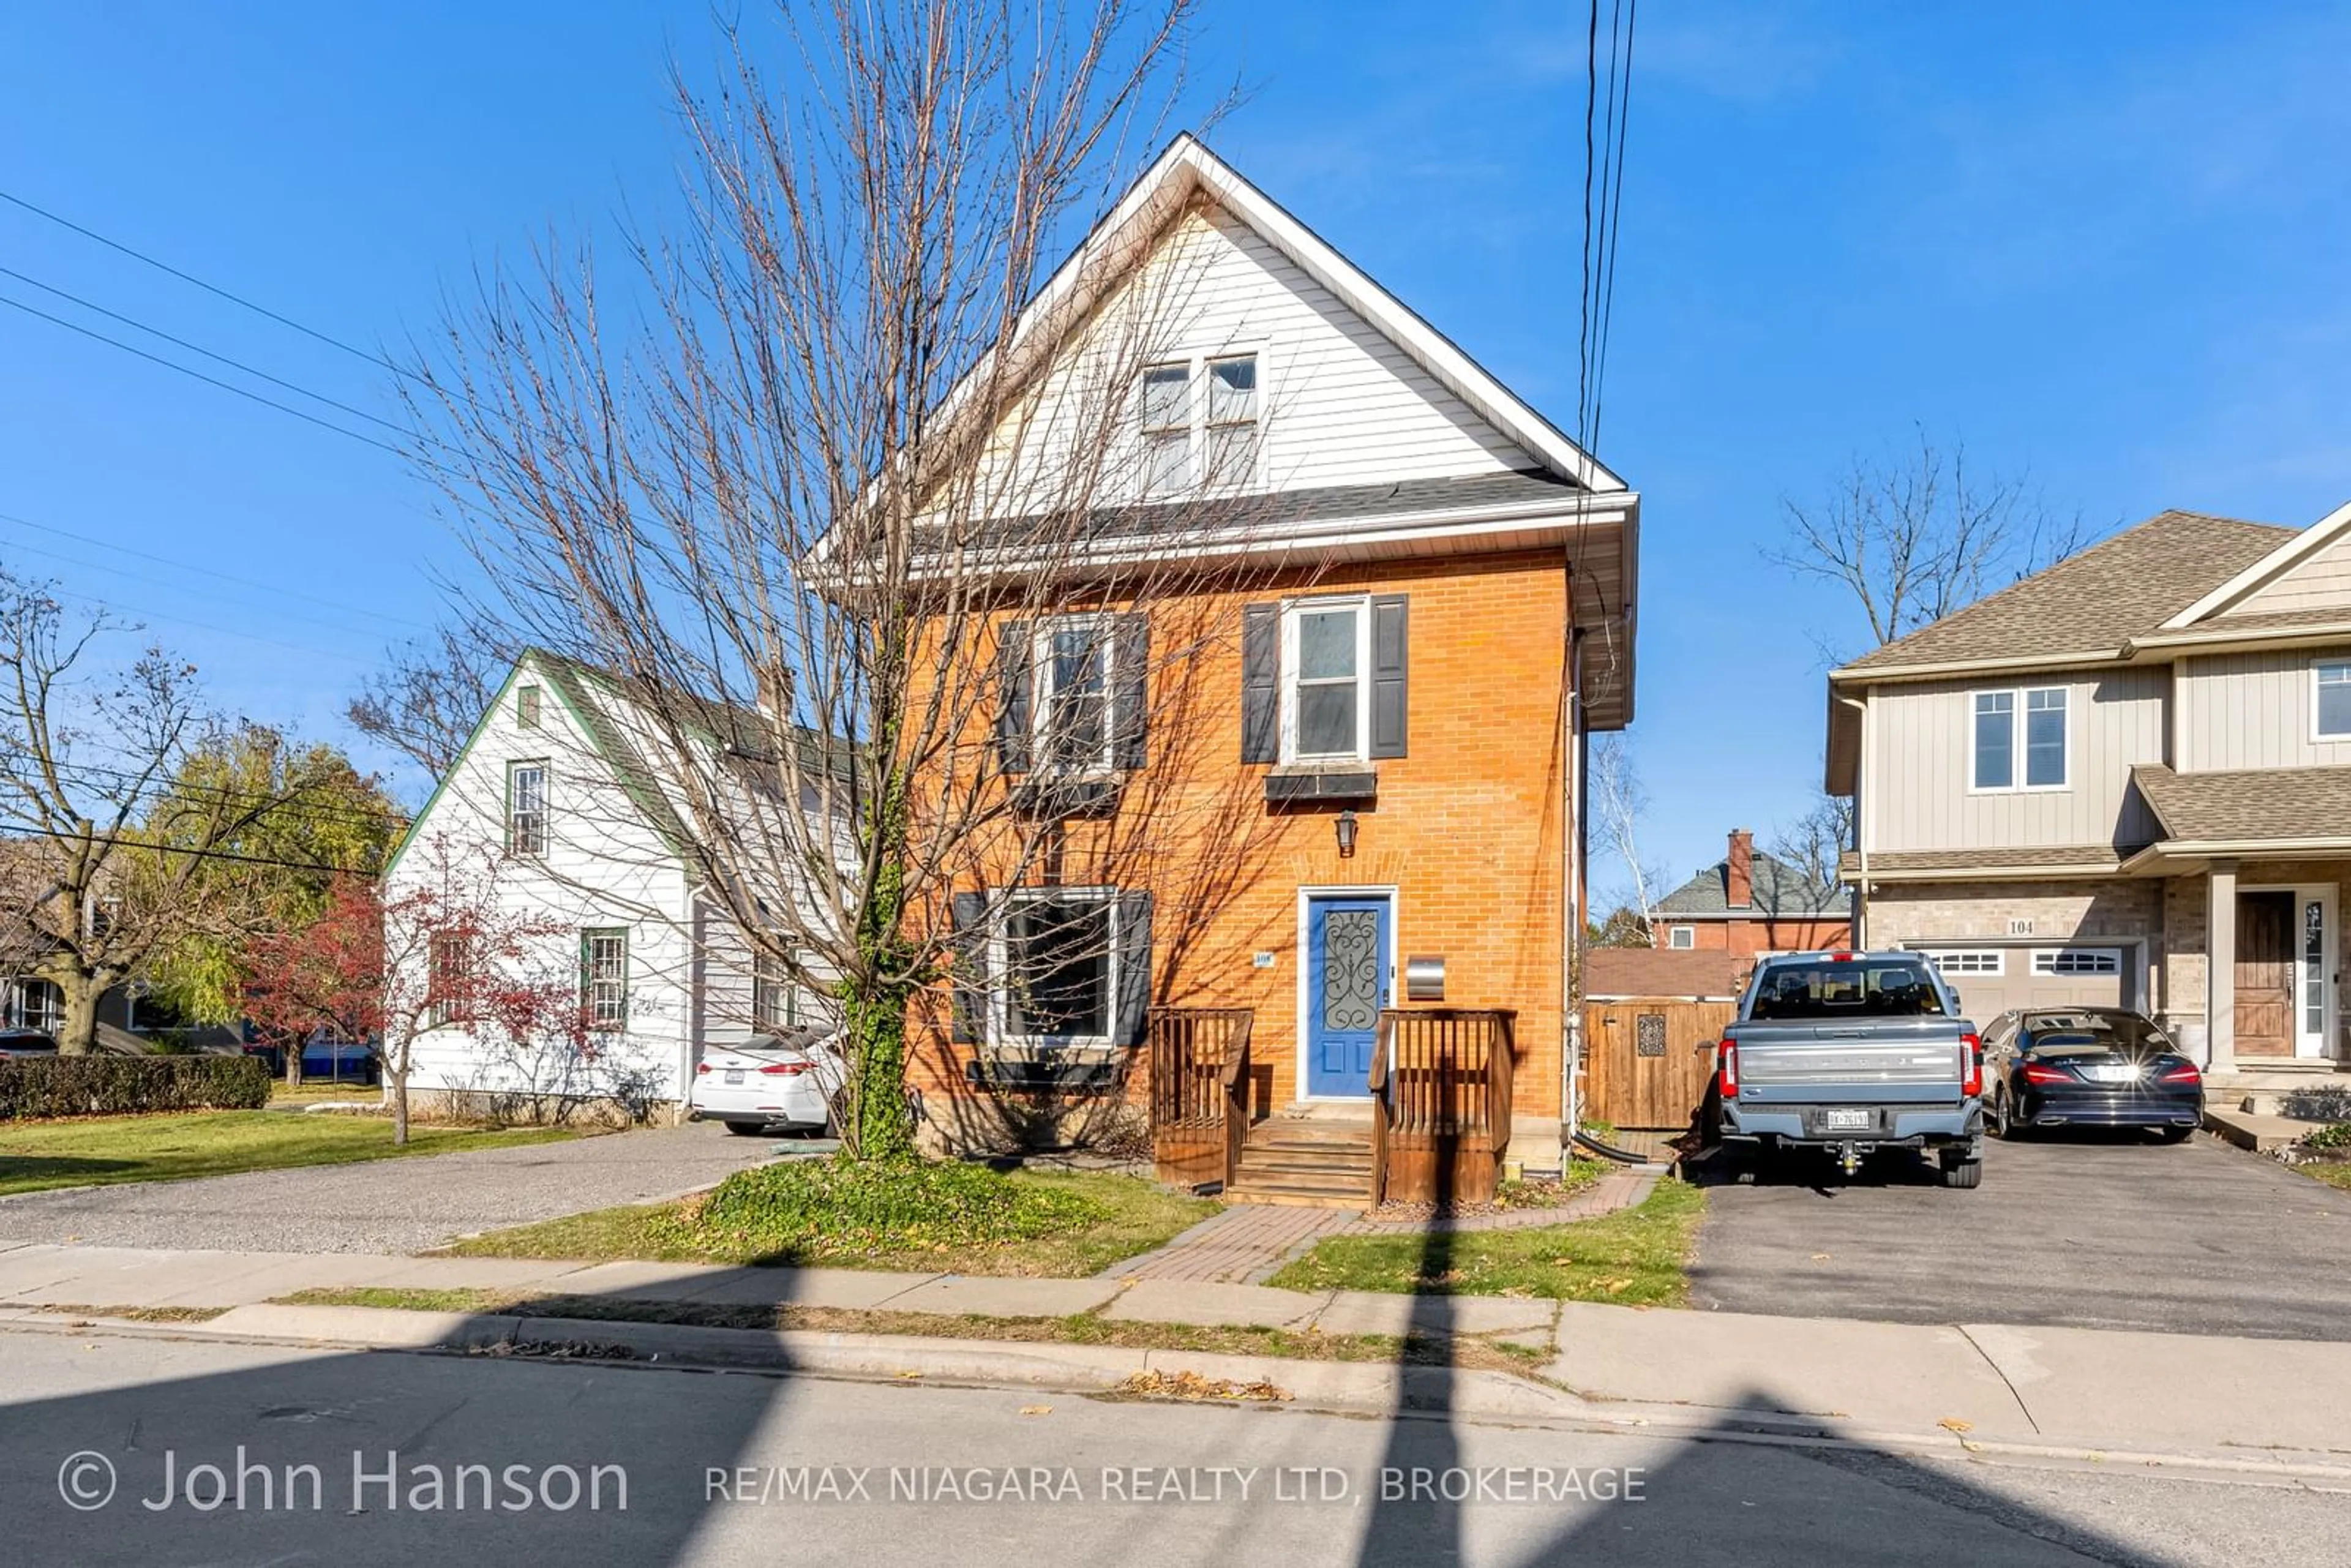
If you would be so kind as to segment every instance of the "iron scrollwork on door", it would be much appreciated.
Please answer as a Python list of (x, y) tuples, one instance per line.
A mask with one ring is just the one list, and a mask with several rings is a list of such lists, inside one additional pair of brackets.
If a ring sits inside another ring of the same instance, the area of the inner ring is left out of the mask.
[(1664, 1057), (1667, 1050), (1667, 1016), (1659, 1013), (1646, 1013), (1635, 1016), (1635, 1056), (1642, 1058)]
[(1331, 1031), (1366, 1031), (1375, 1027), (1379, 1002), (1379, 917), (1374, 910), (1332, 910), (1325, 915), (1323, 933), (1322, 1023)]

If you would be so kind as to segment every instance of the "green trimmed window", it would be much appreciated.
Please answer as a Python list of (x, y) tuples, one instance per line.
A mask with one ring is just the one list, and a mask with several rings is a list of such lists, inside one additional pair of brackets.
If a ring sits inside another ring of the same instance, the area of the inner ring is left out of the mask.
[(537, 729), (540, 727), (541, 710), (541, 688), (535, 684), (517, 686), (516, 696), (516, 716), (518, 727), (525, 729)]

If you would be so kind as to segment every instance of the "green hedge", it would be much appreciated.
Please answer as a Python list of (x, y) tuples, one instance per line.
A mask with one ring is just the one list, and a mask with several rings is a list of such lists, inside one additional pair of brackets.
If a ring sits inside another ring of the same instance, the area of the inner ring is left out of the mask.
[(272, 1087), (266, 1062), (240, 1055), (141, 1056), (91, 1055), (76, 1057), (0, 1059), (0, 1120), (199, 1110), (257, 1109), (266, 1105)]

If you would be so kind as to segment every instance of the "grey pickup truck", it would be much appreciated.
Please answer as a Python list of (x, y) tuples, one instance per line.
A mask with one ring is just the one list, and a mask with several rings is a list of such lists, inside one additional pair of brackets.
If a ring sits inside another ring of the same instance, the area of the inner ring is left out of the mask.
[(1981, 1180), (1983, 1052), (1975, 1027), (1960, 1016), (1959, 1001), (1921, 955), (1906, 952), (1818, 952), (1776, 956), (1759, 962), (1733, 1020), (1717, 1048), (1719, 1128), (1725, 1156), (1734, 1165), (1788, 1149), (1816, 1149), (1831, 1154), (1849, 1176), (1865, 1154), (1886, 1147), (1913, 1147), (1938, 1159), (1946, 1186), (1972, 1188)]

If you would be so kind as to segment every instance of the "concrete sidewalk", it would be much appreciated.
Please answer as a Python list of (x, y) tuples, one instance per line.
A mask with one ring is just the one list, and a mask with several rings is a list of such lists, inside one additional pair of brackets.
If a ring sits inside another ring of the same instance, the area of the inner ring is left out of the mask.
[[(1298, 1292), (1249, 1284), (1155, 1279), (1061, 1280), (690, 1265), (185, 1251), (25, 1245), (0, 1249), (0, 1318), (57, 1326), (56, 1309), (233, 1309), (221, 1318), (172, 1332), (332, 1341), (353, 1338), (334, 1325), (408, 1319), (413, 1328), (382, 1343), (435, 1344), (470, 1321), (475, 1333), (510, 1332), (516, 1319), (264, 1305), (306, 1288), (482, 1289), (659, 1302), (798, 1305), (937, 1315), (1034, 1319), (1095, 1313), (1117, 1322), (1278, 1328), (1301, 1333), (1489, 1336), (1551, 1351), (1541, 1381), (1505, 1378), (1599, 1420), (1749, 1420), (1760, 1428), (2097, 1451), (2235, 1453), (2268, 1464), (2287, 1449), (2346, 1470), (2341, 1411), (2351, 1407), (2351, 1344), (2006, 1325), (1920, 1325), (1632, 1308), (1499, 1297), (1431, 1298), (1352, 1291)], [(780, 1336), (748, 1331), (599, 1322), (591, 1334), (682, 1333), (695, 1345), (749, 1345), (733, 1354), (756, 1362)], [(1043, 1343), (1018, 1346), (1023, 1366), (1078, 1365), (1094, 1349)], [(1260, 1358), (1288, 1384), (1324, 1376), (1307, 1363)], [(530, 1319), (541, 1335), (557, 1319)]]

